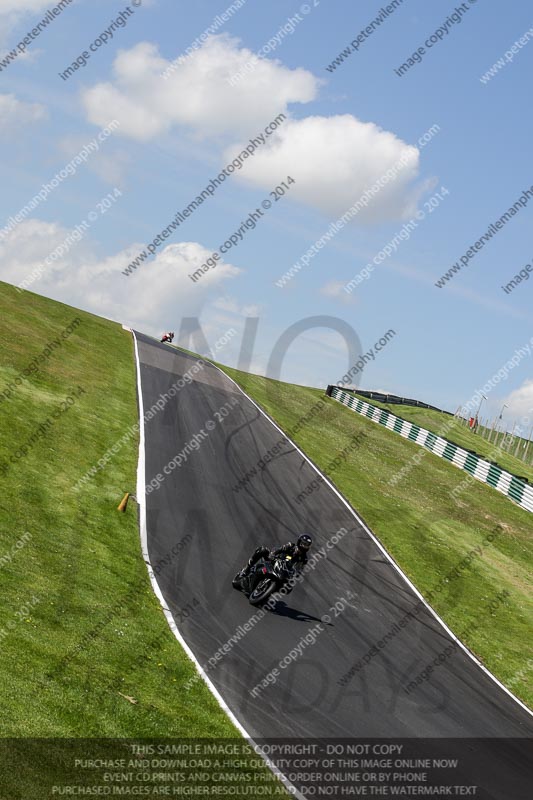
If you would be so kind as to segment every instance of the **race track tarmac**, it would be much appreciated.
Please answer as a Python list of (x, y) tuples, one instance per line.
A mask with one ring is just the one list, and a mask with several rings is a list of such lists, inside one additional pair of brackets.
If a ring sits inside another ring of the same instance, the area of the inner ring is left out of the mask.
[[(156, 490), (146, 494), (147, 549), (162, 592), (181, 633), (202, 667), (234, 636), (239, 635), (207, 674), (241, 724), (252, 737), (524, 738), (533, 734), (532, 717), (460, 648), (410, 691), (405, 687), (454, 641), (427, 607), (409, 617), (420, 602), (414, 591), (339, 497), (326, 483), (298, 503), (296, 497), (318, 477), (316, 471), (224, 373), (206, 363), (145, 426), (145, 484), (159, 474), (164, 478)], [(231, 580), (258, 544), (277, 545), (296, 538), (304, 530), (313, 534), (316, 563), (299, 586), (272, 610), (250, 623), (256, 611), (242, 594), (231, 588)], [(197, 362), (196, 358), (137, 333), (144, 412)], [(489, 758), (496, 777), (511, 788), (523, 761), (516, 741), (512, 748), (493, 748)], [(252, 696), (250, 692), (276, 667), (276, 680)], [(255, 467), (257, 473), (237, 492), (238, 481)], [(280, 664), (299, 643), (301, 652), (281, 669)], [(256, 467), (267, 452), (273, 456), (263, 470)], [(181, 463), (170, 469), (169, 465), (182, 450)], [(383, 645), (368, 656), (379, 640)], [(354, 669), (367, 655), (367, 664)], [(319, 622), (327, 614), (331, 622)]]

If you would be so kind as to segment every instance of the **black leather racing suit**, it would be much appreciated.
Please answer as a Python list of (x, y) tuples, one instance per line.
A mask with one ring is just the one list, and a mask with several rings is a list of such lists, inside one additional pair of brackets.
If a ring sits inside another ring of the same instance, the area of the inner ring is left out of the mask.
[(272, 559), (283, 554), (287, 554), (291, 556), (296, 566), (301, 569), (305, 566), (308, 560), (306, 551), (298, 547), (296, 543), (289, 542), (282, 546), (271, 550), (264, 546), (258, 546), (250, 558), (246, 568), (248, 572), (261, 558)]

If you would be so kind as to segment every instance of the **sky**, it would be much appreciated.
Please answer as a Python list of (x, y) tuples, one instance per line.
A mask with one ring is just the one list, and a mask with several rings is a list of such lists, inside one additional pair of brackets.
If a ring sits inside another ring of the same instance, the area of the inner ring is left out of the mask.
[[(175, 330), (176, 341), (199, 351), (205, 341), (221, 362), (296, 383), (321, 387), (341, 381), (363, 353), (366, 364), (351, 374), (352, 385), (417, 398), (453, 412), (486, 387), (482, 416), (495, 417), (505, 402), (504, 423), (533, 423), (532, 265), (533, 165), (531, 159), (533, 16), (526, 0), (505, 5), (474, 0), (462, 2), (311, 0), (301, 2), (245, 0), (143, 0), (139, 5), (97, 0), (0, 0), (0, 143), (2, 148), (0, 214), (0, 279), (152, 334)], [(522, 197), (503, 226), (488, 231)], [(126, 270), (151, 244), (151, 256)], [(192, 213), (177, 216), (204, 192)], [(441, 280), (456, 263), (462, 267)], [(390, 331), (386, 345), (376, 344)]]

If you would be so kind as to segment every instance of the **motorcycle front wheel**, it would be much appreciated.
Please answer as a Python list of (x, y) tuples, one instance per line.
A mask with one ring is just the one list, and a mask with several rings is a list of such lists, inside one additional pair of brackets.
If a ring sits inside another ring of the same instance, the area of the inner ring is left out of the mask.
[(263, 602), (273, 593), (276, 588), (276, 581), (270, 578), (266, 578), (259, 583), (251, 593), (249, 596), (249, 601), (251, 605), (255, 606), (259, 605)]

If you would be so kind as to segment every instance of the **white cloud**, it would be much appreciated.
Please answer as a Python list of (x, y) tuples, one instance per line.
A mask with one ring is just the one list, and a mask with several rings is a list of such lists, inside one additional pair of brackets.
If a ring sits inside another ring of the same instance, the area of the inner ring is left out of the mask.
[(17, 61), (23, 61), (29, 63), (33, 63), (39, 59), (46, 51), (42, 49), (36, 48), (35, 49), (27, 50), (21, 53), (17, 57)]
[(337, 299), (347, 304), (351, 304), (355, 302), (355, 295), (352, 293), (347, 293), (344, 289), (346, 282), (344, 281), (330, 281), (319, 290), (323, 295)]
[[(4, 47), (10, 50), (15, 48), (17, 43), (11, 42), (11, 34), (14, 29), (24, 18), (29, 16), (33, 13), (40, 12), (50, 7), (50, 0), (0, 0), (0, 46)], [(24, 37), (28, 31), (24, 31)]]
[(250, 136), (256, 133), (292, 103), (307, 103), (315, 98), (320, 81), (307, 70), (286, 68), (277, 61), (263, 59), (249, 78), (236, 86), (231, 86), (227, 80), (246, 63), (253, 54), (250, 50), (240, 47), (237, 39), (225, 34), (209, 37), (201, 48), (194, 52), (165, 79), (160, 75), (171, 63), (162, 57), (154, 44), (142, 42), (129, 50), (120, 51), (113, 65), (113, 81), (99, 84), (83, 92), (82, 97), (90, 122), (103, 127), (113, 117), (121, 122), (119, 133), (141, 141), (147, 141), (178, 126), (187, 128), (198, 138), (226, 134)]
[(32, 12), (39, 11), (49, 6), (50, 4), (49, 0), (0, 0), (0, 14), (4, 15), (5, 14), (15, 13), (20, 14), (31, 11)]
[[(167, 246), (153, 261), (144, 264), (132, 275), (126, 276), (121, 273), (144, 245), (133, 244), (125, 250), (101, 260), (94, 255), (90, 238), (85, 238), (73, 246), (71, 250), (44, 271), (41, 278), (30, 285), (29, 290), (149, 332), (157, 333), (161, 329), (176, 327), (183, 316), (199, 316), (203, 307), (217, 292), (225, 281), (239, 274), (240, 270), (230, 264), (221, 262), (194, 284), (187, 275), (206, 261), (212, 251), (195, 242), (181, 242)], [(17, 285), (30, 275), (58, 245), (65, 241), (69, 231), (56, 224), (33, 219), (22, 223), (0, 243), (0, 278)]]
[[(368, 222), (407, 218), (415, 212), (420, 190), (411, 185), (418, 174), (419, 151), (373, 123), (364, 123), (350, 114), (331, 117), (314, 116), (299, 120), (289, 120), (280, 127), (276, 136), (266, 142), (236, 175), (236, 179), (269, 191), (290, 176), (296, 181), (290, 187), (287, 197), (318, 208), (330, 216), (340, 216), (346, 211), (391, 168), (396, 168), (397, 174), (369, 200), (368, 206), (360, 211), (355, 218)], [(241, 146), (234, 146), (225, 153), (229, 161), (240, 150)]]
[[(247, 79), (232, 87), (228, 81), (253, 55), (238, 39), (223, 34), (207, 38), (205, 44), (174, 68), (166, 79), (161, 76), (171, 63), (162, 57), (155, 44), (143, 42), (128, 50), (120, 51), (114, 62), (112, 80), (84, 90), (82, 98), (90, 122), (102, 127), (115, 117), (121, 124), (118, 133), (140, 141), (147, 141), (178, 128), (197, 140), (213, 137), (239, 143), (227, 148), (220, 163), (228, 163), (244, 148), (246, 137), (254, 136), (280, 113), (288, 114), (293, 103), (307, 103), (315, 99), (322, 81), (307, 70), (287, 68), (277, 60), (261, 59)], [(288, 197), (317, 208), (331, 216), (342, 215), (378, 180), (393, 167), (397, 173), (356, 216), (364, 222), (386, 221), (407, 218), (415, 212), (418, 198), (425, 187), (413, 186), (419, 167), (419, 150), (370, 122), (363, 122), (349, 114), (330, 117), (312, 116), (299, 120), (287, 119), (235, 176), (238, 180), (269, 191), (290, 176), (294, 178)]]
[[(527, 379), (522, 386), (512, 392), (505, 400), (508, 406), (505, 412), (505, 416), (510, 419), (515, 419), (520, 423), (521, 418), (523, 421), (521, 434), (525, 435), (529, 433), (529, 428), (533, 423), (533, 379)], [(529, 418), (529, 422), (525, 422), (524, 418)]]
[(17, 130), (20, 125), (24, 126), (35, 122), (45, 117), (46, 113), (45, 107), (40, 104), (28, 103), (18, 100), (14, 94), (0, 94), (0, 134), (12, 133)]
[(243, 317), (255, 317), (260, 316), (261, 306), (256, 304), (240, 305), (236, 299), (228, 295), (216, 299), (213, 304), (215, 307), (228, 313)]

